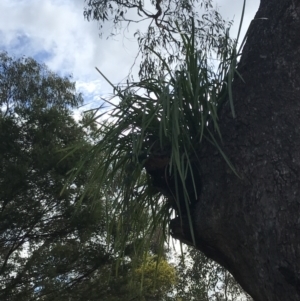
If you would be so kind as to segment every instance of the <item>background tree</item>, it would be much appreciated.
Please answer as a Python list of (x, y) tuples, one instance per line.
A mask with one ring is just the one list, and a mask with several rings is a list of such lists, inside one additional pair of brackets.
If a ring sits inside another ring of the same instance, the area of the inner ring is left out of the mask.
[(184, 254), (186, 260), (182, 261), (182, 257), (178, 259), (178, 264), (176, 267), (178, 278), (178, 282), (175, 288), (178, 300), (186, 301), (190, 300), (216, 301), (250, 301), (254, 299), (247, 295), (233, 277), (227, 270), (208, 258), (201, 252), (192, 247), (187, 247)]
[[(71, 188), (67, 189), (61, 194), (62, 189), (66, 180), (66, 174), (81, 155), (78, 151), (65, 160), (61, 161), (65, 154), (59, 150), (79, 141), (86, 145), (85, 134), (80, 127), (72, 117), (70, 109), (75, 108), (82, 103), (82, 96), (75, 93), (75, 85), (67, 78), (62, 78), (51, 72), (44, 66), (29, 58), (14, 60), (5, 53), (1, 53), (0, 72), (1, 97), (0, 130), (1, 139), (0, 154), (1, 165), (0, 174), (0, 190), (1, 210), (0, 217), (1, 295), (3, 299), (13, 300), (15, 294), (20, 299), (28, 300), (27, 291), (29, 295), (40, 287), (39, 282), (44, 280), (35, 278), (38, 271), (33, 269), (35, 260), (46, 250), (54, 249), (56, 244), (66, 244), (75, 239), (74, 232), (78, 238), (82, 236), (93, 226), (91, 220), (96, 217), (99, 210), (89, 213), (82, 209), (80, 224), (76, 220), (76, 203), (80, 196), (80, 190), (84, 180), (83, 175), (76, 180)], [(43, 270), (42, 266), (38, 267)]]
[[(67, 77), (63, 78), (51, 72), (46, 67), (29, 58), (14, 59), (1, 52), (0, 57), (0, 191), (0, 300), (20, 300), (122, 300), (149, 297), (157, 293), (153, 285), (148, 289), (142, 286), (140, 273), (134, 272), (143, 264), (139, 262), (134, 263), (134, 253), (127, 251), (126, 259), (114, 250), (116, 242), (111, 235), (109, 244), (107, 236), (106, 217), (110, 199), (99, 193), (97, 203), (82, 191), (91, 170), (82, 170), (71, 185), (63, 189), (69, 177), (68, 173), (86, 152), (93, 142), (96, 125), (90, 122), (88, 114), (81, 122), (90, 124), (86, 129), (72, 117), (73, 111), (84, 100), (75, 90), (75, 84)], [(173, 269), (166, 261), (162, 261), (158, 274), (164, 278), (164, 287), (160, 287), (159, 291), (161, 299), (172, 286), (174, 281)], [(80, 150), (67, 154), (73, 145), (81, 145)], [(146, 277), (151, 284), (150, 275)]]
[[(273, 300), (300, 300), (299, 286), (300, 280), (299, 239), (299, 160), (298, 151), (300, 143), (299, 132), (299, 103), (298, 99), (300, 82), (299, 72), (300, 66), (298, 58), (300, 50), (298, 35), (300, 24), (299, 12), (300, 6), (299, 1), (289, 0), (280, 1), (270, 0), (262, 0), (258, 11), (248, 30), (247, 38), (237, 71), (243, 78), (236, 77), (233, 82), (233, 90), (236, 118), (232, 118), (232, 109), (229, 105), (219, 106), (218, 119), (222, 134), (222, 151), (218, 153), (208, 141), (198, 153), (201, 167), (201, 179), (197, 179), (198, 184), (202, 183), (202, 192), (193, 211), (192, 223), (194, 228), (194, 237), (191, 237), (191, 219), (175, 218), (170, 225), (173, 236), (187, 243), (195, 244), (197, 248), (229, 270), (248, 293), (257, 301)], [(131, 8), (130, 3), (109, 1), (103, 6), (96, 6), (103, 15), (102, 21), (106, 20), (109, 12), (116, 16), (116, 23), (123, 18), (124, 11)], [(157, 16), (150, 16), (154, 22), (169, 12), (168, 3), (163, 11), (160, 0), (152, 3), (157, 6)], [(227, 154), (239, 176), (238, 178), (225, 161), (222, 152)], [(132, 7), (150, 18), (141, 4), (133, 2)], [(185, 3), (175, 1), (170, 3), (179, 5), (184, 13)], [(158, 21), (157, 28), (164, 34), (166, 29)], [(184, 25), (187, 18), (181, 16)], [(98, 3), (89, 1), (88, 5)], [(163, 178), (159, 173), (158, 181)], [(174, 32), (169, 27), (169, 34)]]
[(165, 300), (166, 296), (167, 296), (166, 291), (171, 293), (173, 288), (176, 283), (176, 272), (175, 268), (170, 265), (165, 259), (161, 259), (157, 260), (154, 256), (147, 256), (140, 267), (135, 270), (134, 274), (140, 283), (142, 278), (142, 284), (145, 290), (147, 291), (146, 296), (146, 300)]

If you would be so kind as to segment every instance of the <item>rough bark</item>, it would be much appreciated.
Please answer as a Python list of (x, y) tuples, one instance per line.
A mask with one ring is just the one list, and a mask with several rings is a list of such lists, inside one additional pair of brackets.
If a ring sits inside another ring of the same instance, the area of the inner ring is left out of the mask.
[[(293, 301), (300, 300), (300, 0), (262, 0), (258, 11), (249, 28), (248, 37), (238, 69), (246, 83), (236, 78), (233, 89), (237, 118), (233, 119), (228, 105), (223, 107), (220, 118), (220, 125), (223, 137), (222, 148), (236, 168), (240, 178), (233, 173), (215, 149), (208, 145), (201, 153), (203, 191), (193, 216), (197, 248), (228, 269), (247, 292), (257, 301)], [(186, 242), (191, 242), (187, 222), (181, 227), (179, 220), (174, 220), (171, 225), (173, 235)]]

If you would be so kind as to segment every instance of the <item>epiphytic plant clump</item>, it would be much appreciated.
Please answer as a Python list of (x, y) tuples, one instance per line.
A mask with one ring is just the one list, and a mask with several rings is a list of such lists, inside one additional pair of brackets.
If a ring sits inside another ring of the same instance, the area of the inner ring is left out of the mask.
[(102, 76), (111, 84), (114, 90), (114, 96), (120, 100), (117, 106), (108, 100), (105, 101), (114, 107), (111, 111), (99, 114), (99, 108), (89, 113), (91, 121), (99, 123), (99, 142), (95, 144), (87, 157), (81, 162), (81, 166), (90, 163), (95, 165), (90, 178), (91, 187), (97, 186), (106, 189), (111, 209), (107, 215), (117, 224), (119, 236), (115, 243), (123, 249), (130, 233), (139, 233), (136, 239), (145, 243), (158, 227), (162, 229), (162, 243), (165, 238), (172, 215), (188, 218), (192, 236), (193, 238), (193, 227), (191, 210), (200, 197), (201, 191), (201, 167), (198, 154), (204, 140), (208, 141), (216, 147), (233, 171), (234, 169), (219, 145), (221, 135), (218, 122), (218, 111), (224, 101), (228, 98), (234, 116), (231, 86), (237, 60), (236, 43), (229, 39), (228, 30), (223, 38), (223, 47), (217, 55), (220, 61), (219, 66), (211, 66), (208, 55), (209, 51), (198, 50), (195, 37), (194, 22), (192, 22), (191, 34), (181, 33), (179, 23), (177, 27), (182, 45), (184, 60), (173, 70), (159, 53), (152, 51), (162, 62), (165, 71), (158, 76), (151, 76), (138, 82), (127, 82), (126, 86), (115, 86), (97, 69)]

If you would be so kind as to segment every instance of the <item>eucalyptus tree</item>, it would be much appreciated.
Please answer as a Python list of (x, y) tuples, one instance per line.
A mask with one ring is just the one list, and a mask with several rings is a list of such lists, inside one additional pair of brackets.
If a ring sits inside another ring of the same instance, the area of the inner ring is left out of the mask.
[[(201, 148), (197, 148), (195, 153), (199, 160), (200, 176), (193, 180), (190, 176), (184, 185), (202, 187), (189, 217), (179, 216), (167, 221), (170, 226), (172, 235), (184, 242), (191, 244), (228, 269), (247, 292), (257, 301), (300, 300), (299, 215), (299, 173), (300, 169), (299, 156), (299, 104), (300, 68), (299, 59), (300, 47), (298, 35), (300, 26), (300, 1), (288, 0), (261, 0), (259, 9), (248, 30), (231, 92), (226, 96), (222, 106), (218, 106), (216, 118), (220, 133), (213, 138), (204, 140)], [(88, 1), (85, 12), (87, 18), (96, 19), (102, 24), (111, 18), (118, 29), (125, 22), (130, 23), (147, 19), (150, 24), (145, 34), (138, 32), (138, 37), (144, 57), (141, 67), (142, 80), (148, 73), (151, 80), (154, 64), (148, 54), (153, 53), (163, 65), (167, 66), (168, 54), (160, 56), (159, 46), (164, 47), (169, 51), (173, 45), (182, 46), (178, 41), (176, 21), (180, 28), (191, 28), (190, 15), (195, 21), (196, 33), (206, 27), (197, 22), (197, 15), (194, 10), (196, 1), (161, 1), (157, 0), (149, 3), (138, 1)], [(175, 190), (177, 186), (171, 181), (171, 190), (168, 185), (170, 179), (164, 176), (170, 169), (169, 160), (176, 157), (169, 157), (174, 148), (161, 149), (150, 136), (169, 135), (165, 127), (154, 125), (155, 119), (147, 119), (147, 114), (138, 116), (135, 105), (129, 103), (131, 111), (149, 125), (148, 144), (156, 147), (156, 158), (155, 162), (149, 160), (149, 153), (144, 154), (144, 160), (148, 159), (148, 163), (135, 159), (142, 165), (131, 170), (130, 177), (146, 167), (157, 191), (171, 199), (175, 194), (177, 204), (181, 203)], [(136, 151), (140, 146), (133, 132), (132, 139)], [(151, 91), (161, 96), (163, 89), (158, 90), (154, 87)], [(208, 130), (215, 130), (214, 123), (210, 121)], [(168, 179), (163, 188), (159, 185), (164, 179)], [(163, 105), (157, 112), (167, 112)], [(170, 53), (170, 62), (174, 62), (174, 57)], [(156, 86), (164, 86), (162, 79)], [(188, 172), (180, 177), (186, 180)], [(210, 0), (203, 3), (209, 6)], [(149, 111), (152, 102), (148, 101)], [(194, 128), (186, 127), (187, 132)], [(135, 153), (128, 151), (129, 156)], [(155, 175), (158, 169), (163, 170)], [(131, 17), (136, 12), (136, 18)], [(158, 121), (164, 120), (159, 116)], [(170, 99), (178, 94), (174, 93)], [(183, 100), (190, 101), (190, 97)], [(234, 114), (232, 107), (234, 102)], [(220, 146), (216, 151), (216, 145)]]
[[(100, 35), (106, 34), (105, 23), (113, 24), (113, 29), (108, 35), (114, 36), (120, 34), (125, 34), (124, 28), (128, 29), (130, 40), (133, 36), (137, 41), (139, 48), (137, 56), (141, 56), (141, 60), (139, 74), (142, 79), (154, 74), (158, 75), (162, 73), (165, 68), (161, 61), (153, 52), (154, 51), (165, 57), (169, 65), (175, 65), (183, 59), (182, 52), (184, 46), (180, 40), (180, 32), (190, 32), (193, 20), (195, 20), (195, 33), (198, 50), (213, 52), (218, 52), (220, 48), (225, 47), (229, 40), (227, 34), (232, 22), (226, 22), (219, 13), (217, 8), (213, 9), (213, 0), (194, 0), (190, 1), (182, 0), (176, 1), (170, 0), (166, 1), (158, 0), (151, 1), (129, 0), (122, 1), (118, 0), (101, 1), (91, 0), (85, 1), (84, 15), (87, 20), (94, 20), (98, 22), (100, 31)], [(180, 29), (175, 25), (180, 22)]]

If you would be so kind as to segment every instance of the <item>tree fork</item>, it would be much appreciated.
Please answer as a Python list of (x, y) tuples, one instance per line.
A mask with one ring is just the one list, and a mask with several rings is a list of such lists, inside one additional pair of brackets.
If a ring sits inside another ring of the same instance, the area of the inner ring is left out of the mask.
[[(220, 113), (220, 126), (223, 138), (221, 146), (237, 170), (240, 179), (232, 172), (220, 154), (215, 151), (211, 145), (206, 145), (200, 154), (203, 177), (203, 191), (193, 216), (196, 247), (229, 270), (246, 291), (257, 301), (300, 301), (300, 100), (300, 0), (262, 0), (259, 9), (249, 28), (248, 35), (238, 69), (245, 82), (236, 77), (233, 86), (234, 103), (237, 117), (233, 119), (231, 115), (229, 105), (223, 107)], [(175, 237), (186, 243), (191, 243), (188, 221), (183, 223), (176, 219), (171, 222), (171, 231)]]

